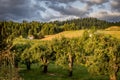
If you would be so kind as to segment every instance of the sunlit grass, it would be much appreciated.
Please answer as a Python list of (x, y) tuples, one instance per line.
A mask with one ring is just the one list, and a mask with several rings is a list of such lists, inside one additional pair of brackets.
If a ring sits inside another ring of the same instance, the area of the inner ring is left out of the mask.
[(46, 35), (45, 38), (41, 39), (44, 40), (51, 40), (55, 38), (59, 38), (64, 37), (71, 38), (83, 36), (82, 35), (84, 31), (85, 30), (76, 30), (74, 31), (66, 31), (53, 35)]
[[(82, 36), (82, 35), (84, 31), (85, 30), (78, 30), (74, 31), (65, 31), (54, 35), (50, 35), (44, 36), (46, 37), (41, 40), (51, 40), (55, 38), (61, 38), (63, 36), (64, 37), (71, 38), (78, 37)], [(107, 34), (117, 38), (120, 38), (120, 31), (109, 31), (103, 30), (99, 30), (100, 33), (102, 33), (106, 35)]]
[(104, 34), (108, 34), (112, 36), (120, 39), (120, 31), (100, 31), (104, 33)]
[(105, 29), (105, 30), (110, 31), (120, 31), (120, 26), (112, 26), (110, 27)]

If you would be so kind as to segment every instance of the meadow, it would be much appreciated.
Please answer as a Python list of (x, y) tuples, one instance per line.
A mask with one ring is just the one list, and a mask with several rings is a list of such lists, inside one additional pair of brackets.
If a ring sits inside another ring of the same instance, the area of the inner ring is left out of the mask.
[[(70, 38), (78, 37), (82, 36), (82, 35), (85, 30), (74, 30), (72, 31), (67, 31), (61, 32), (57, 34), (53, 35), (46, 35), (45, 38), (41, 39), (42, 40), (51, 40), (55, 38), (65, 37)], [(120, 27), (118, 26), (112, 26), (110, 27), (105, 29), (99, 30), (97, 31), (100, 33), (101, 33), (113, 36), (113, 37), (120, 38)]]

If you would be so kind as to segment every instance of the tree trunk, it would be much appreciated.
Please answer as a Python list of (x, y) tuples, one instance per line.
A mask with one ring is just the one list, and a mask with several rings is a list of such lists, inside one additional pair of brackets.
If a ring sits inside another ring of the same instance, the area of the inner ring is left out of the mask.
[(110, 75), (110, 80), (117, 80), (117, 74), (115, 73)]
[(18, 62), (15, 62), (14, 65), (15, 68), (18, 68)]
[(44, 67), (43, 72), (43, 73), (47, 73), (48, 69), (48, 66), (46, 65), (42, 66)]
[(44, 59), (43, 69), (43, 73), (47, 73), (48, 69), (48, 60), (46, 59)]
[(117, 74), (119, 70), (119, 66), (116, 64), (114, 64), (113, 67), (113, 72), (114, 73), (110, 74), (110, 80), (117, 80)]
[(69, 75), (67, 76), (72, 77), (73, 73), (73, 71), (71, 70), (69, 70)]
[(31, 70), (31, 65), (30, 61), (28, 61), (26, 62), (27, 70)]
[(18, 68), (18, 60), (15, 60), (14, 63), (14, 67), (17, 68)]
[(72, 68), (73, 70), (73, 58), (71, 54), (69, 54), (69, 77), (72, 77), (73, 73)]

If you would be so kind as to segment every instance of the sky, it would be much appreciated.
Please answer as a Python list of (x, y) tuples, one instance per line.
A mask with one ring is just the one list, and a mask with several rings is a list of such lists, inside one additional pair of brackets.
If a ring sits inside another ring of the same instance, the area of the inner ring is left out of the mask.
[(77, 18), (92, 17), (109, 21), (115, 21), (113, 22), (120, 21), (120, 0), (0, 0), (0, 20), (11, 20), (21, 22), (24, 20), (29, 21), (38, 21), (43, 22), (59, 20), (61, 21), (69, 19)]

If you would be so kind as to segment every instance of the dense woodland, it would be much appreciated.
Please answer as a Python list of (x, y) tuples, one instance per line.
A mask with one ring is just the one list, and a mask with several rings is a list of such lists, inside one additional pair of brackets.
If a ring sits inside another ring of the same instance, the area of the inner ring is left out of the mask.
[[(2, 67), (8, 66), (7, 69), (10, 68), (10, 73), (12, 68), (16, 68), (15, 69), (19, 67), (18, 64), (21, 63), (26, 65), (27, 70), (31, 70), (31, 64), (38, 63), (40, 63), (43, 68), (43, 73), (47, 73), (48, 71), (48, 67), (50, 63), (53, 63), (63, 67), (64, 68), (69, 71), (68, 75), (71, 77), (73, 74), (73, 66), (76, 65), (83, 65), (88, 68), (88, 70), (91, 74), (95, 73), (105, 75), (109, 75), (110, 79), (111, 80), (117, 80), (117, 74), (120, 68), (120, 40), (110, 36), (101, 34), (100, 33), (96, 34), (96, 29), (104, 29), (109, 27), (113, 25), (116, 26), (120, 26), (120, 22), (109, 22), (101, 20), (99, 20), (95, 18), (84, 18), (80, 19), (76, 19), (64, 21), (60, 22), (61, 21), (47, 22), (35, 22), (37, 21), (30, 22), (24, 21), (21, 23), (10, 21), (4, 21), (0, 22), (0, 34), (1, 32), (0, 39), (0, 69), (2, 69)], [(44, 38), (45, 35), (55, 34), (64, 31), (75, 30), (79, 30), (81, 29), (92, 29), (90, 30), (86, 30), (83, 35), (82, 37), (70, 39), (68, 38), (57, 39), (50, 41), (40, 41), (39, 43), (35, 43), (28, 39), (28, 36), (34, 36), (35, 39), (39, 39)], [(22, 39), (26, 39), (26, 41), (22, 42), (21, 41)], [(8, 77), (12, 79), (11, 75)], [(91, 34), (92, 36), (89, 35)], [(4, 74), (4, 69), (3, 72)]]

